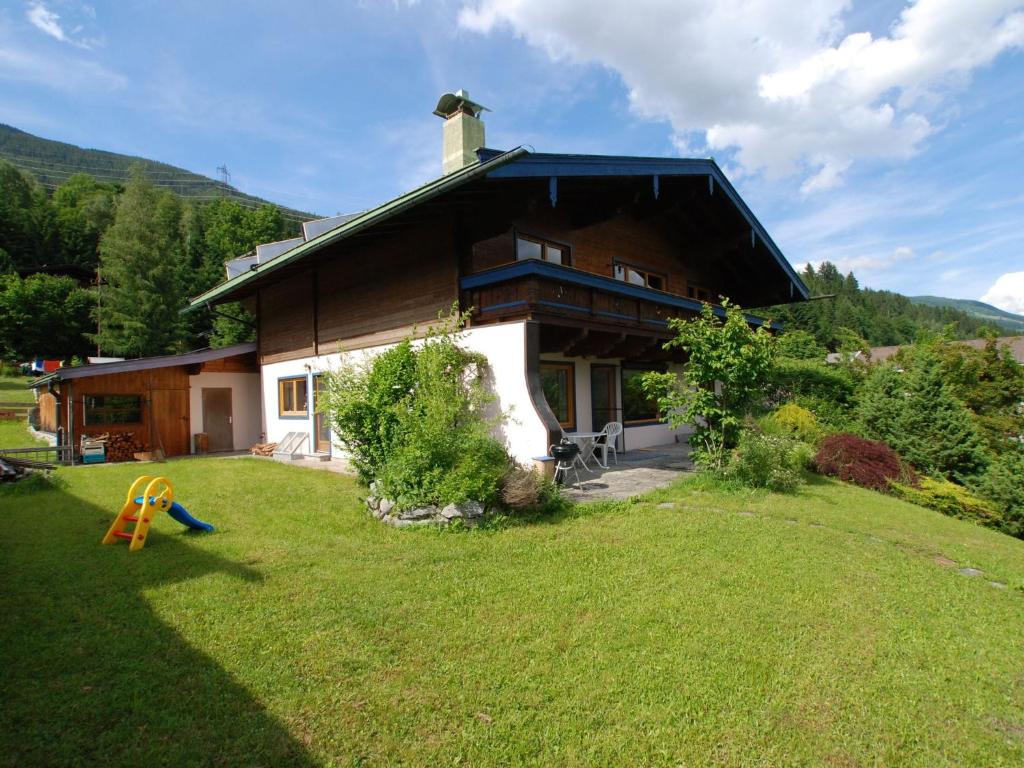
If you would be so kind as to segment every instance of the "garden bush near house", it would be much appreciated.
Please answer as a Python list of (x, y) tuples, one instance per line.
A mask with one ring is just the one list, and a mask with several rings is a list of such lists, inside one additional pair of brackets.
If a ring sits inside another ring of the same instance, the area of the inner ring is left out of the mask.
[(857, 386), (854, 378), (845, 367), (828, 364), (820, 360), (808, 360), (788, 358), (780, 358), (775, 361), (766, 386), (765, 406), (770, 409), (791, 402), (811, 411), (826, 430), (849, 431), (853, 425)]
[(407, 340), (367, 361), (344, 365), (325, 376), (325, 388), (321, 408), (338, 440), (348, 452), (361, 481), (367, 485), (381, 470), (398, 443), (399, 416), (413, 395), (417, 376), (417, 358), (411, 343)]
[(786, 403), (760, 422), (762, 431), (767, 431), (787, 436), (808, 444), (815, 444), (821, 436), (822, 431), (817, 419), (811, 411), (794, 403)]
[[(418, 345), (408, 340), (362, 363), (350, 363), (328, 374), (322, 410), (340, 442), (349, 452), (363, 482), (377, 481), (378, 494), (395, 502), (403, 510), (476, 501), (491, 507), (501, 502), (503, 486), (513, 465), (503, 445), (491, 433), (504, 416), (486, 416), (495, 399), (485, 386), (486, 357), (460, 347), (458, 335), (465, 320), (453, 306), (451, 314)], [(557, 492), (542, 485), (536, 495), (539, 506), (549, 505)]]
[(740, 307), (723, 298), (724, 320), (718, 317), (710, 304), (704, 304), (700, 316), (687, 320), (672, 318), (667, 322), (676, 336), (664, 345), (666, 349), (681, 349), (690, 356), (683, 374), (651, 372), (643, 376), (643, 388), (648, 395), (657, 398), (660, 411), (675, 429), (686, 424), (693, 427), (690, 443), (694, 461), (704, 469), (721, 470), (728, 460), (728, 450), (737, 444), (744, 419), (761, 397), (770, 373), (774, 354), (774, 340), (762, 326), (752, 330)]
[(915, 504), (938, 511), (946, 515), (966, 520), (1005, 531), (1006, 522), (996, 505), (973, 494), (968, 489), (944, 479), (925, 478), (920, 479), (919, 488), (897, 482), (891, 484), (892, 492), (898, 497)]
[(813, 460), (813, 466), (818, 473), (826, 475), (867, 488), (884, 492), (888, 491), (892, 482), (900, 482), (910, 485), (917, 484), (916, 475), (894, 450), (883, 442), (870, 440), (847, 432), (828, 436), (823, 439)]
[(734, 480), (748, 487), (763, 488), (777, 492), (791, 492), (803, 483), (803, 471), (813, 453), (813, 448), (789, 437), (765, 433), (757, 429), (745, 429), (722, 475), (727, 480)]

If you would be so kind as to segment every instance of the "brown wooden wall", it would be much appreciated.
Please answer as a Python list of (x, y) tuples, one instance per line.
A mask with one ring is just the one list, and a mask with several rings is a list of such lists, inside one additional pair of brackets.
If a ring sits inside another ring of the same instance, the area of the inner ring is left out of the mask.
[(469, 272), (477, 272), (515, 261), (515, 232), (568, 245), (571, 252), (571, 267), (609, 277), (613, 276), (613, 262), (617, 260), (661, 274), (667, 279), (666, 291), (687, 297), (687, 287), (691, 285), (709, 290), (714, 301), (720, 293), (727, 293), (727, 284), (716, 265), (715, 253), (709, 253), (706, 244), (687, 243), (662, 219), (653, 216), (642, 220), (623, 213), (603, 222), (576, 229), (571, 228), (563, 215), (557, 209), (537, 212), (517, 221), (507, 232), (473, 245)]
[(315, 354), (314, 323), (314, 289), (312, 272), (308, 271), (284, 280), (260, 291), (259, 300), (259, 352), (262, 362), (267, 363)]
[(259, 292), (259, 357), (263, 364), (337, 351), (339, 345), (349, 349), (391, 342), (406, 335), (414, 324), (423, 327), (435, 320), (439, 311), (447, 310), (458, 298), (458, 260), (450, 221), (443, 218), (406, 231), (332, 253), (321, 264)]
[[(108, 432), (132, 432), (149, 451), (161, 446), (167, 456), (183, 455), (189, 453), (189, 378), (184, 366), (144, 371), (115, 373), (76, 379), (62, 383), (62, 403), (66, 409), (69, 389), (73, 404), (73, 430), (76, 443), (84, 435), (96, 435)], [(90, 395), (111, 395), (115, 394), (138, 395), (142, 397), (142, 416), (139, 424), (127, 425), (84, 425), (84, 397)], [(62, 413), (59, 426), (66, 425), (66, 413)]]

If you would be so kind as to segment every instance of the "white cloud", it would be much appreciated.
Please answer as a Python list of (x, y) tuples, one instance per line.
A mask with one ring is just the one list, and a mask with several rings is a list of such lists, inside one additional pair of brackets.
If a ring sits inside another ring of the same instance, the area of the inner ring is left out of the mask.
[[(61, 22), (61, 16), (47, 7), (41, 0), (31, 0), (26, 11), (26, 17), (30, 24), (42, 32), (58, 41), (71, 44), (81, 48), (90, 49), (102, 44), (102, 39), (97, 37), (87, 37), (83, 35), (85, 28), (84, 24), (76, 24), (68, 29)], [(96, 13), (94, 8), (89, 5), (82, 5), (76, 9), (78, 14), (84, 17), (88, 20), (95, 21)]]
[(25, 44), (24, 38), (4, 24), (4, 19), (0, 15), (0, 80), (8, 80), (34, 83), (55, 89), (85, 95), (100, 91), (116, 90), (124, 87), (128, 81), (123, 75), (96, 62), (75, 55), (69, 51), (59, 50), (45, 54)]
[(39, 2), (35, 2), (30, 5), (26, 13), (26, 17), (32, 25), (46, 34), (62, 42), (66, 42), (69, 40), (59, 22), (59, 15), (47, 9), (43, 3)]
[(1024, 315), (1024, 271), (1006, 273), (1001, 275), (983, 296), (979, 299), (1006, 311)]
[(462, 28), (485, 34), (505, 25), (556, 60), (596, 63), (618, 72), (630, 90), (631, 107), (643, 117), (670, 120), (675, 136), (702, 135), (710, 151), (735, 151), (735, 161), (744, 173), (763, 173), (770, 177), (799, 173), (805, 177), (801, 192), (809, 194), (841, 185), (843, 173), (858, 159), (909, 157), (936, 128), (930, 114), (939, 108), (950, 88), (963, 85), (975, 69), (988, 64), (1001, 52), (1024, 45), (1024, 14), (1020, 0), (917, 0), (907, 5), (885, 36), (842, 27), (851, 0), (811, 0), (796, 7), (790, 0), (608, 0), (596, 5), (589, 0), (468, 0), (459, 13)]

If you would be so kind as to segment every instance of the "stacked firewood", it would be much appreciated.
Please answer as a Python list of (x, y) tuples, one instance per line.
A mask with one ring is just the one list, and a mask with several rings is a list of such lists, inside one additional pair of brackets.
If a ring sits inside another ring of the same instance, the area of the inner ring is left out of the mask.
[(130, 461), (134, 459), (134, 454), (147, 449), (136, 437), (133, 432), (115, 432), (103, 435), (87, 438), (93, 441), (104, 440), (106, 444), (106, 461), (113, 462)]
[(268, 457), (273, 455), (273, 453), (277, 446), (277, 443), (257, 443), (252, 446), (250, 450), (252, 455)]

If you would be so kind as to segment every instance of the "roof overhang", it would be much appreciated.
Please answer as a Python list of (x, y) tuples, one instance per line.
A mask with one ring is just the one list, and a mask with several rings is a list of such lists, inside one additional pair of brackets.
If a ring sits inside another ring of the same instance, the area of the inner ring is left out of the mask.
[(133, 359), (113, 362), (71, 367), (62, 367), (51, 373), (29, 382), (28, 388), (36, 388), (52, 382), (86, 378), (95, 376), (149, 370), (186, 365), (199, 364), (257, 352), (256, 342), (247, 342), (223, 348), (199, 350), (183, 354)]

